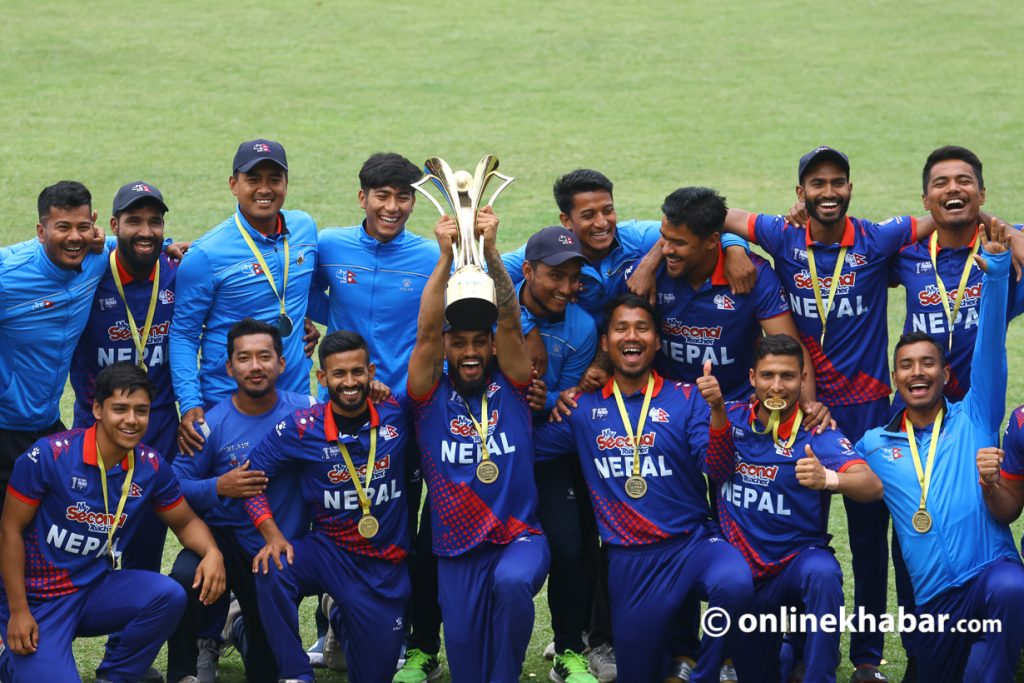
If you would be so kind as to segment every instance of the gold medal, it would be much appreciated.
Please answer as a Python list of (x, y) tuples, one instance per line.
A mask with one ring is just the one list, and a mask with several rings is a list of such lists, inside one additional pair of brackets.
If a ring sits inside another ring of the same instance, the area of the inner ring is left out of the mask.
[(821, 282), (818, 278), (814, 253), (814, 249), (809, 243), (806, 250), (816, 307), (822, 327), (819, 343), (823, 349), (828, 316), (832, 309), (835, 295), (837, 290), (846, 256), (848, 246), (842, 246), (839, 251), (836, 263), (828, 289), (827, 301), (823, 300), (821, 292)]
[(974, 245), (972, 249), (972, 254), (967, 257), (958, 286), (954, 293), (954, 300), (952, 308), (950, 307), (949, 296), (945, 284), (940, 276), (937, 263), (938, 243), (938, 232), (934, 232), (930, 238), (929, 251), (938, 290), (940, 294), (940, 299), (948, 322), (949, 330), (948, 348), (951, 352), (953, 340), (953, 327), (964, 299), (964, 295), (972, 267), (974, 267), (974, 260), (971, 256), (979, 253), (981, 243), (976, 234)]
[(762, 404), (770, 413), (767, 425), (763, 431), (759, 431), (754, 425), (755, 416), (752, 409), (751, 420), (751, 431), (756, 434), (763, 435), (771, 434), (774, 442), (784, 448), (791, 448), (796, 440), (803, 417), (802, 411), (798, 407), (789, 438), (784, 442), (779, 439), (779, 428), (781, 421), (781, 412), (788, 407), (788, 401), (779, 397), (766, 397)]
[(763, 404), (768, 410), (775, 411), (782, 411), (786, 409), (788, 405), (784, 399), (776, 397), (769, 397), (764, 399)]
[(284, 256), (282, 287), (279, 295), (276, 284), (266, 261), (249, 234), (242, 225), (236, 212), (234, 216), (236, 227), (262, 270), (267, 281), (279, 303), (279, 314), (276, 324), (283, 339), (290, 336), (294, 330), (293, 322), (286, 312), (286, 295), (289, 276), (289, 267), (290, 253), (289, 242), (287, 233), (282, 237)]
[(373, 538), (378, 532), (380, 527), (379, 522), (376, 517), (366, 512), (360, 519), (358, 523), (358, 531), (360, 535), (367, 539)]
[(499, 473), (499, 469), (495, 463), (489, 459), (478, 463), (476, 470), (476, 476), (482, 483), (487, 484), (493, 483), (498, 479)]
[(641, 498), (647, 493), (648, 486), (645, 480), (640, 476), (630, 476), (625, 483), (625, 490), (628, 496), (635, 499)]
[(928, 532), (932, 525), (932, 519), (929, 513), (923, 508), (921, 508), (913, 514), (911, 522), (914, 529), (919, 533), (923, 534)]

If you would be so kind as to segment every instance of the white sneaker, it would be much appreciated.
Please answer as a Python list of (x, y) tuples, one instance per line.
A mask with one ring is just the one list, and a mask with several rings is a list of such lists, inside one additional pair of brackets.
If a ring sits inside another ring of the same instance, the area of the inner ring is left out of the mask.
[(731, 659), (726, 659), (723, 664), (720, 670), (720, 683), (737, 683), (737, 674)]
[(325, 668), (324, 657), (324, 649), (325, 637), (319, 637), (306, 652), (308, 658), (311, 666), (315, 668)]
[(197, 677), (189, 675), (181, 679), (178, 683), (199, 683), (199, 679)]
[(552, 640), (546, 647), (543, 653), (544, 660), (553, 661), (556, 653), (555, 649), (555, 645)]
[(613, 683), (617, 677), (617, 668), (614, 650), (611, 645), (606, 643), (592, 649), (588, 656), (589, 669), (592, 674), (598, 679), (599, 683)]
[(237, 644), (233, 641), (232, 635), (234, 623), (242, 616), (240, 605), (237, 599), (232, 596), (224, 627), (221, 636), (224, 646), (229, 646), (237, 648)]

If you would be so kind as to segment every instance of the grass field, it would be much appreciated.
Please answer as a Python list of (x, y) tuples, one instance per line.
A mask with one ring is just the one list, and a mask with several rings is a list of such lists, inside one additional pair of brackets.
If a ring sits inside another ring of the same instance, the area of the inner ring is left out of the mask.
[[(227, 186), (231, 158), (239, 141), (259, 136), (277, 138), (287, 147), (291, 169), (288, 207), (308, 210), (322, 226), (355, 224), (362, 218), (356, 200), (358, 167), (371, 152), (395, 150), (418, 162), (435, 154), (465, 168), (490, 151), (501, 156), (503, 170), (519, 179), (499, 200), (502, 247), (516, 246), (538, 228), (558, 221), (549, 188), (556, 175), (579, 166), (599, 168), (615, 180), (619, 217), (657, 217), (662, 197), (680, 185), (701, 184), (718, 188), (735, 207), (781, 212), (792, 203), (797, 157), (812, 147), (826, 143), (848, 152), (853, 163), (853, 214), (874, 218), (920, 211), (920, 169), (928, 152), (943, 143), (971, 146), (986, 163), (989, 209), (1005, 219), (1024, 221), (1024, 182), (1020, 152), (1024, 98), (1017, 73), (1024, 57), (1024, 14), (1005, 1), (821, 3), (809, 0), (700, 2), (668, 0), (629, 3), (590, 0), (453, 3), (429, 0), (414, 4), (309, 0), (214, 3), (189, 0), (141, 4), (121, 0), (98, 3), (4, 0), (0, 28), (0, 110), (5, 129), (0, 141), (0, 245), (34, 235), (36, 196), (42, 187), (65, 177), (87, 183), (105, 222), (114, 190), (139, 177), (160, 186), (170, 206), (168, 233), (189, 240), (226, 217), (233, 206)], [(540, 653), (550, 638), (545, 602), (538, 600), (537, 624), (522, 678), (547, 677)], [(1024, 401), (1020, 327), (1010, 335), (1010, 405)], [(101, 653), (97, 640), (76, 647), (81, 670), (88, 681)], [(832, 525), (845, 573), (851, 577), (842, 513), (837, 510)], [(891, 675), (902, 673), (904, 657), (894, 637), (886, 650)], [(436, 216), (423, 204), (412, 228), (426, 235)], [(242, 681), (237, 655), (224, 662), (222, 681)], [(902, 324), (902, 295), (892, 292), (890, 330)]]

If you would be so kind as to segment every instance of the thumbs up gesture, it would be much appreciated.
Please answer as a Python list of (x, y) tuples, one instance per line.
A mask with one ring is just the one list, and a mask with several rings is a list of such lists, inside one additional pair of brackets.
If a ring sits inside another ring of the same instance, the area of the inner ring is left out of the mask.
[(710, 361), (705, 361), (703, 368), (703, 375), (697, 379), (696, 383), (698, 388), (706, 402), (710, 405), (712, 409), (724, 408), (724, 401), (723, 396), (719, 382), (711, 373), (711, 369), (712, 365)]
[(796, 476), (798, 483), (807, 488), (814, 490), (824, 490), (826, 482), (825, 468), (817, 458), (810, 444), (805, 444), (805, 457), (796, 462)]

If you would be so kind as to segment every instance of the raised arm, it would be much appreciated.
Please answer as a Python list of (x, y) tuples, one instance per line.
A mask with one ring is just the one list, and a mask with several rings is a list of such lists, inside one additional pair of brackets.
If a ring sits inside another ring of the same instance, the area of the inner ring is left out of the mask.
[[(503, 374), (516, 383), (522, 385), (529, 383), (532, 372), (532, 365), (521, 327), (519, 303), (516, 298), (513, 283), (497, 249), (496, 242), (496, 234), (499, 221), (489, 205), (477, 213), (477, 235), (482, 234), (484, 238), (484, 254), (488, 272), (495, 285), (498, 314), (496, 335), (495, 340), (498, 364)], [(412, 379), (410, 361), (410, 384)]]
[[(453, 217), (445, 215), (441, 217), (435, 227), (435, 233), (440, 249), (440, 257), (423, 290), (417, 324), (417, 335), (415, 345), (410, 355), (408, 378), (408, 394), (412, 397), (422, 397), (432, 389), (442, 374), (444, 357), (443, 337), (445, 289), (449, 279), (454, 259), (452, 245), (458, 234), (458, 227)], [(500, 271), (505, 272), (504, 266)]]
[(755, 214), (741, 209), (729, 208), (726, 217), (723, 228), (725, 232), (731, 233), (757, 243), (748, 230), (749, 218)]
[(978, 264), (985, 272), (983, 280), (977, 334), (972, 358), (971, 387), (964, 400), (965, 406), (986, 430), (998, 435), (1005, 409), (1007, 381), (1006, 333), (1007, 327), (1006, 317), (1010, 260), (1008, 249), (1008, 227), (1002, 223), (995, 223), (990, 230), (991, 237), (987, 238), (984, 232), (979, 235), (982, 245), (981, 254), (975, 257)]

